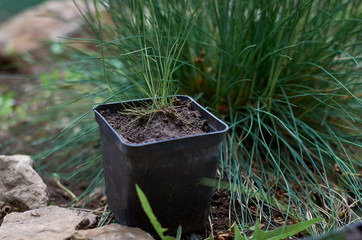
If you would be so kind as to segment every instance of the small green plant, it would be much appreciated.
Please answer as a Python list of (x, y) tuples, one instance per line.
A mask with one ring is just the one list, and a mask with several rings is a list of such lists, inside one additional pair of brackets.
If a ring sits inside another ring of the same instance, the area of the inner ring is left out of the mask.
[(182, 229), (180, 225), (178, 229), (177, 234), (176, 238), (175, 238), (171, 236), (165, 236), (164, 234), (167, 230), (167, 229), (162, 227), (160, 223), (158, 221), (152, 210), (152, 209), (146, 196), (139, 186), (136, 183), (136, 190), (143, 209), (144, 211), (148, 217), (155, 230), (159, 236), (162, 240), (179, 240), (181, 239), (181, 235)]
[[(173, 32), (168, 32), (167, 29), (171, 24), (172, 21), (176, 21), (174, 16), (170, 14), (165, 14), (168, 21), (167, 25), (163, 26), (159, 21), (160, 17), (156, 11), (153, 1), (136, 0), (129, 7), (130, 15), (129, 17), (133, 18), (130, 23), (135, 31), (133, 35), (112, 41), (105, 41), (104, 30), (102, 26), (101, 15), (98, 9), (98, 0), (95, 0), (97, 30), (97, 34), (101, 51), (104, 77), (107, 86), (111, 93), (118, 97), (110, 82), (111, 75), (108, 70), (114, 68), (114, 62), (107, 58), (107, 54), (115, 49), (121, 50), (120, 59), (125, 58), (132, 61), (131, 71), (124, 71), (121, 69), (116, 69), (118, 77), (123, 77), (136, 87), (140, 94), (152, 100), (151, 115), (154, 109), (159, 111), (173, 104), (173, 100), (172, 96), (176, 94), (177, 90), (172, 78), (174, 71), (182, 65), (179, 60), (181, 54), (184, 46), (192, 30), (192, 20), (197, 14), (193, 12), (189, 18), (186, 15), (187, 4), (184, 5), (185, 10), (179, 17), (179, 27), (175, 28)], [(126, 41), (131, 39), (132, 47), (123, 48), (121, 41)], [(111, 12), (117, 9), (112, 7), (113, 3), (109, 2), (108, 11)], [(113, 19), (117, 18), (115, 13), (112, 13)]]
[[(280, 240), (294, 235), (305, 230), (310, 227), (314, 224), (320, 222), (325, 219), (321, 218), (316, 218), (318, 219), (313, 219), (295, 224), (293, 225), (280, 227), (276, 229), (269, 231), (265, 231), (261, 230), (260, 226), (259, 221), (257, 221), (254, 228), (254, 232), (252, 236), (247, 239), (250, 240)], [(241, 233), (239, 228), (238, 228), (236, 224), (234, 228), (235, 236), (235, 240), (246, 240), (246, 239)]]

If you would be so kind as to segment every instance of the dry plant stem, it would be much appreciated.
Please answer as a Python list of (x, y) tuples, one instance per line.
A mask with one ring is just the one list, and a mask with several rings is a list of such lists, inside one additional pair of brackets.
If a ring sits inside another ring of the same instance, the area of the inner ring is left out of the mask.
[(59, 187), (67, 193), (72, 199), (72, 201), (76, 202), (80, 201), (79, 200), (73, 192), (71, 191), (61, 183), (59, 178), (55, 177), (54, 179), (58, 187)]
[(360, 200), (356, 200), (356, 201), (352, 203), (352, 204), (347, 207), (352, 208), (356, 206), (359, 201), (360, 203)]
[(101, 227), (102, 223), (107, 222), (103, 225), (108, 225), (113, 218), (114, 217), (110, 217), (114, 214), (111, 213), (110, 215), (108, 211), (106, 211), (108, 207), (108, 205), (106, 205), (105, 207), (104, 205), (103, 213), (101, 218), (98, 223), (98, 227)]
[(209, 219), (210, 229), (210, 233), (213, 237), (214, 236), (213, 229), (213, 225), (211, 217), (209, 215), (208, 221)]
[(79, 211), (89, 212), (98, 214), (102, 214), (107, 213), (107, 212), (100, 210), (104, 208), (102, 207), (98, 208), (94, 210), (93, 209), (89, 209), (81, 208), (72, 207), (72, 209)]
[(114, 218), (113, 214), (110, 214), (106, 223), (106, 225), (109, 225), (113, 219)]

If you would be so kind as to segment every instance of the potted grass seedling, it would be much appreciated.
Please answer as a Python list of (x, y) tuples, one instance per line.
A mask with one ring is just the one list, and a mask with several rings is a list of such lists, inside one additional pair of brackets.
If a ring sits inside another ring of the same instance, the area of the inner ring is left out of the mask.
[(99, 126), (102, 148), (103, 164), (108, 205), (119, 222), (132, 227), (139, 227), (147, 231), (154, 230), (139, 202), (135, 184), (139, 185), (146, 195), (156, 215), (170, 233), (175, 233), (181, 224), (183, 232), (200, 230), (204, 225), (208, 215), (211, 201), (212, 189), (200, 183), (203, 178), (215, 178), (220, 146), (225, 136), (228, 126), (214, 116), (190, 97), (176, 94), (175, 86), (172, 80), (172, 75), (179, 63), (178, 58), (192, 28), (192, 22), (180, 22), (180, 28), (176, 37), (169, 36), (163, 36), (161, 28), (158, 24), (152, 1), (145, 5), (139, 1), (135, 1), (134, 10), (134, 23), (138, 28), (137, 42), (139, 49), (124, 55), (140, 60), (141, 69), (138, 75), (123, 74), (129, 80), (145, 98), (134, 100), (103, 104), (94, 108), (95, 116)]

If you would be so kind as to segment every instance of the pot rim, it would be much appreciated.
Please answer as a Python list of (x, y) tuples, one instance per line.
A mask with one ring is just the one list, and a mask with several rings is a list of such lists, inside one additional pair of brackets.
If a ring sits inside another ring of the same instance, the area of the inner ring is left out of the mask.
[(149, 142), (143, 143), (130, 143), (125, 141), (99, 112), (97, 109), (101, 106), (113, 105), (115, 104), (135, 102), (139, 101), (150, 100), (150, 98), (143, 98), (118, 102), (114, 102), (106, 103), (99, 104), (93, 107), (93, 110), (97, 116), (103, 120), (107, 126), (108, 126), (121, 142), (123, 144), (128, 147), (135, 147), (148, 146), (165, 142), (170, 142), (179, 141), (185, 139), (191, 139), (196, 137), (221, 134), (227, 132), (229, 128), (227, 124), (226, 124), (207, 110), (198, 103), (191, 97), (186, 95), (174, 95), (170, 97), (178, 97), (187, 98), (192, 101), (195, 105), (202, 109), (212, 118), (222, 125), (224, 129), (222, 130), (216, 130), (215, 127), (210, 124), (212, 126), (213, 132), (192, 135), (180, 137)]

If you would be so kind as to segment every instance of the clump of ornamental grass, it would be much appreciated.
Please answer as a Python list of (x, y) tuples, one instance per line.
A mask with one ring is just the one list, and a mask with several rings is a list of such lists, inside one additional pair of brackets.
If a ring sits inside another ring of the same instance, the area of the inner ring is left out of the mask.
[[(195, 98), (217, 115), (229, 123), (231, 129), (223, 146), (219, 169), (220, 177), (228, 181), (231, 189), (230, 210), (237, 214), (239, 224), (243, 229), (253, 225), (256, 219), (265, 219), (272, 226), (277, 222), (284, 223), (287, 219), (297, 221), (321, 217), (325, 219), (314, 231), (326, 231), (360, 220), (361, 207), (361, 102), (360, 95), (361, 78), (360, 63), (362, 51), (360, 39), (362, 33), (361, 24), (362, 4), (356, 0), (337, 2), (315, 0), (257, 1), (236, 0), (214, 1), (191, 0), (186, 3), (182, 1), (142, 1), (100, 0), (95, 2), (96, 14), (92, 13), (90, 5), (81, 12), (96, 39), (70, 40), (92, 43), (99, 48), (98, 54), (88, 51), (78, 52), (80, 61), (98, 76), (102, 75), (103, 82), (93, 76), (87, 78), (87, 92), (76, 81), (69, 83), (71, 89), (82, 92), (82, 98), (71, 102), (65, 109), (75, 109), (82, 99), (92, 99), (98, 103), (136, 97), (149, 97), (153, 99), (170, 95), (176, 89)], [(95, 142), (96, 131), (89, 122), (91, 108), (69, 124), (52, 151), (57, 150), (69, 156), (76, 156), (80, 146), (87, 146), (97, 153), (98, 146)], [(88, 157), (86, 151), (78, 160), (94, 159), (93, 163), (101, 161), (99, 157)], [(160, 84), (167, 79), (167, 87), (156, 88), (150, 84)], [(95, 168), (84, 168), (83, 175), (90, 170), (94, 177)], [(71, 165), (76, 163), (68, 160), (63, 165)], [(81, 133), (75, 134), (75, 129), (82, 129)]]
[[(191, 13), (187, 12), (187, 4), (183, 2), (181, 11), (177, 17), (170, 12), (165, 12), (161, 24), (159, 21), (159, 14), (157, 8), (152, 1), (132, 1), (125, 4), (121, 2), (94, 1), (95, 15), (80, 10), (84, 18), (91, 28), (97, 38), (101, 56), (100, 60), (102, 64), (105, 83), (110, 92), (117, 98), (119, 94), (115, 94), (113, 83), (117, 84), (120, 80), (118, 79), (128, 80), (128, 84), (134, 87), (139, 96), (151, 99), (152, 104), (151, 108), (151, 112), (155, 110), (159, 111), (173, 105), (173, 97), (177, 92), (177, 88), (172, 77), (173, 73), (181, 64), (178, 60), (182, 50), (192, 29), (192, 22), (197, 15), (196, 11)], [(126, 28), (130, 28), (132, 35), (125, 35), (119, 32), (117, 24), (125, 21), (120, 18), (127, 18), (127, 24)], [(115, 61), (122, 64), (128, 63), (121, 68), (113, 62)], [(125, 7), (124, 12), (120, 13), (116, 10), (121, 7)], [(172, 25), (176, 27), (171, 31), (170, 27)], [(119, 57), (113, 57), (114, 52)], [(105, 17), (110, 19), (104, 21)], [(178, 22), (177, 26), (173, 23)]]

